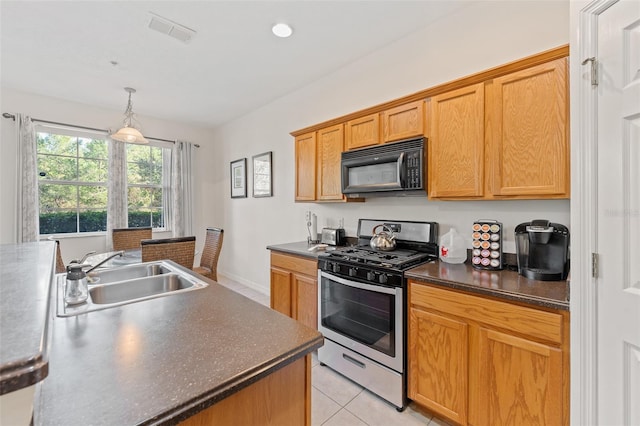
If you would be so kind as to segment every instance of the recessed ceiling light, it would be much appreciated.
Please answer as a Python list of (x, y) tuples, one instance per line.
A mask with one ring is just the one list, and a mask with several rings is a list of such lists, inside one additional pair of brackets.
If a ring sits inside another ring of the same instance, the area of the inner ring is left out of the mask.
[(273, 26), (272, 29), (273, 34), (279, 37), (284, 38), (291, 36), (292, 32), (292, 28), (288, 25), (284, 23), (278, 23)]

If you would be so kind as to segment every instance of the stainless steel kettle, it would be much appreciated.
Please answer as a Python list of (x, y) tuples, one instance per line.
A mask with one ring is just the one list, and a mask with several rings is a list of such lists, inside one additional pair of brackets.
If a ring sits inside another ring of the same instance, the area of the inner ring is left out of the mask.
[[(395, 249), (396, 247), (395, 235), (392, 230), (384, 224), (379, 224), (373, 228), (373, 235), (370, 241), (370, 245), (372, 249), (383, 251), (390, 251)], [(376, 232), (379, 227), (383, 227), (383, 230), (379, 232)]]

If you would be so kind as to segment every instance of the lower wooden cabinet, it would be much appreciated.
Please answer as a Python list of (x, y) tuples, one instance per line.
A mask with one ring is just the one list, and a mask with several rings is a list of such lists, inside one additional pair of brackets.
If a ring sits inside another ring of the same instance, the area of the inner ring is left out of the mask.
[(261, 379), (180, 423), (181, 426), (197, 426), (214, 425), (225, 426), (246, 425), (311, 426), (311, 356), (307, 355)]
[(410, 313), (409, 372), (413, 379), (409, 381), (409, 397), (416, 402), (461, 424), (467, 424), (468, 364), (468, 326), (464, 321), (419, 309), (411, 309)]
[(563, 361), (562, 350), (558, 347), (486, 328), (481, 328), (478, 337), (479, 349), (478, 376), (477, 409), (476, 421), (472, 424), (483, 425), (530, 424), (563, 425), (563, 400), (562, 383)]
[(271, 308), (299, 321), (312, 328), (317, 329), (317, 261), (293, 255), (289, 255), (276, 252), (271, 252), (270, 282), (270, 302)]
[(569, 312), (529, 307), (409, 281), (408, 357), (408, 397), (440, 416), (461, 425), (503, 425), (526, 424), (569, 425)]

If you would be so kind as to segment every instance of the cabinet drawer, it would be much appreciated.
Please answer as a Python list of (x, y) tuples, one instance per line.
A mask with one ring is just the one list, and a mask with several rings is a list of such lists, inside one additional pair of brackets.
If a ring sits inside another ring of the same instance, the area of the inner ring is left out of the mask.
[(561, 314), (521, 306), (471, 295), (461, 292), (443, 289), (411, 281), (409, 285), (410, 293), (409, 299), (411, 306), (416, 306), (447, 313), (472, 321), (489, 325), (558, 344), (563, 342), (563, 332), (562, 328), (563, 318)]
[(277, 267), (302, 274), (314, 277), (317, 275), (317, 261), (312, 259), (308, 259), (293, 255), (288, 255), (275, 252), (271, 252), (271, 266)]

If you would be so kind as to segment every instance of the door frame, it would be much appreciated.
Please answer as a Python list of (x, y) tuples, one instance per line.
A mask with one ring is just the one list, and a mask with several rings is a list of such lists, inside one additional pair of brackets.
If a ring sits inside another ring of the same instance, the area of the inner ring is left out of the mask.
[(598, 58), (598, 16), (619, 0), (596, 0), (572, 3), (571, 18), (571, 135), (571, 225), (572, 231), (571, 258), (571, 295), (570, 299), (571, 325), (571, 425), (597, 424), (598, 418), (597, 408), (598, 394), (597, 369), (597, 279), (592, 276), (592, 255), (597, 249), (597, 225), (598, 221), (597, 206), (598, 159), (597, 142), (598, 90), (591, 85), (590, 63), (583, 65), (582, 61), (593, 57)]

